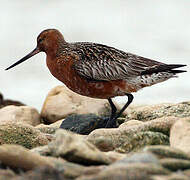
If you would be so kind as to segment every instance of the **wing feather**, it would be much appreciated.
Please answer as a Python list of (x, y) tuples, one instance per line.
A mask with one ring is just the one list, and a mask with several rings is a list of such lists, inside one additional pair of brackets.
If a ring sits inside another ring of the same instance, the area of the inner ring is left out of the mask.
[(78, 46), (77, 52), (81, 51), (80, 52), (80, 56), (76, 62), (75, 62), (73, 67), (79, 75), (91, 80), (104, 81), (116, 80), (125, 79), (130, 79), (137, 76), (141, 75), (142, 72), (146, 72), (150, 69), (157, 69), (155, 68), (161, 65), (165, 65), (166, 64), (162, 63), (133, 54), (124, 52), (116, 49), (112, 47), (109, 47), (104, 45), (92, 43), (74, 43), (76, 49)]

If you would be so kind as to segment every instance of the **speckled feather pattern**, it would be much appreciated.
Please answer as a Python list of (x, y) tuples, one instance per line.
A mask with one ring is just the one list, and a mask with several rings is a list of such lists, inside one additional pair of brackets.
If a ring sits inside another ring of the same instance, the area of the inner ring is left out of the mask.
[(172, 68), (177, 68), (178, 66), (172, 66), (146, 58), (130, 53), (125, 52), (112, 47), (100, 44), (87, 42), (83, 42), (67, 43), (59, 32), (55, 30), (48, 30), (41, 33), (38, 38), (38, 42), (40, 38), (47, 39), (41, 49), (47, 53), (47, 65), (51, 73), (73, 91), (79, 94), (96, 98), (105, 98), (103, 99), (126, 95), (126, 93), (130, 93), (135, 92), (144, 87), (152, 85), (166, 80), (172, 77), (174, 77), (177, 72), (172, 71)]
[(73, 65), (73, 67), (77, 73), (83, 77), (93, 81), (104, 81), (121, 80), (125, 80), (128, 82), (140, 87), (143, 86), (149, 86), (154, 84), (168, 79), (175, 75), (174, 73), (164, 72), (154, 73), (146, 75), (141, 75), (141, 73), (150, 69), (155, 69), (161, 65), (166, 65), (166, 64), (149, 59), (130, 53), (127, 53), (123, 51), (115, 49), (115, 48), (100, 44), (83, 42), (76, 43), (71, 43), (61, 49), (61, 53), (57, 53), (62, 55), (69, 54), (75, 58), (75, 62)]

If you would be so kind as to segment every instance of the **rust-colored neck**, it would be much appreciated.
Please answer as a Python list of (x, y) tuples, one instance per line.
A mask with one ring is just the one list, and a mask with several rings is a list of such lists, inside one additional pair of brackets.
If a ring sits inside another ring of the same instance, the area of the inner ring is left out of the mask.
[(67, 47), (67, 44), (64, 39), (56, 39), (52, 40), (48, 46), (47, 46), (45, 50), (47, 57), (50, 57), (52, 59), (57, 58), (55, 57), (59, 56), (59, 52), (62, 52), (62, 50), (66, 45)]
[(57, 38), (56, 40), (56, 37), (52, 37), (52, 39), (49, 43), (45, 50), (46, 53), (48, 57), (50, 57), (52, 59), (57, 58), (55, 57), (59, 56), (59, 53), (61, 49), (65, 46), (67, 46), (67, 44), (63, 38), (61, 39)]

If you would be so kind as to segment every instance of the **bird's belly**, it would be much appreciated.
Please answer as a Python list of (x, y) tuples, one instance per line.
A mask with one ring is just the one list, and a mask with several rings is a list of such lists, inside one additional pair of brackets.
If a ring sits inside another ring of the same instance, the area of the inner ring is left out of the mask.
[(81, 77), (75, 76), (73, 76), (71, 80), (70, 78), (70, 81), (62, 81), (68, 88), (77, 93), (81, 95), (82, 95), (94, 98), (106, 99), (111, 98), (117, 96), (123, 96), (127, 93), (135, 92), (137, 91), (134, 86), (129, 85), (124, 81), (123, 80), (111, 81), (89, 81)]

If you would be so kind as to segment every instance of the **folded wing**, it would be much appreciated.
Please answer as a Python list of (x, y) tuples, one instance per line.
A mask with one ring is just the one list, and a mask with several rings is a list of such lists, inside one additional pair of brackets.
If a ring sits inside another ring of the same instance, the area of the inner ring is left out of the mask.
[(80, 57), (78, 61), (74, 64), (74, 68), (78, 74), (90, 80), (101, 81), (119, 80), (124, 79), (129, 79), (137, 77), (143, 75), (161, 72), (167, 72), (176, 73), (185, 72), (181, 70), (172, 70), (176, 68), (186, 66), (184, 65), (169, 65), (149, 59), (129, 53), (126, 53), (117, 49), (99, 44), (87, 43), (82, 45), (83, 49), (80, 52)]

